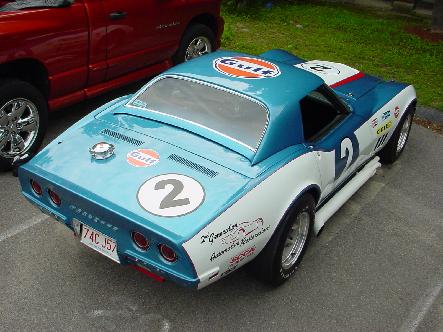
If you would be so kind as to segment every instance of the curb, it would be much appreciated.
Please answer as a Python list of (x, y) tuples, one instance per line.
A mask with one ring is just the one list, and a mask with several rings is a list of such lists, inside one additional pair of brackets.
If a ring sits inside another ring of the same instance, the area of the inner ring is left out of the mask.
[(418, 105), (415, 113), (418, 117), (436, 124), (443, 125), (443, 112), (432, 108)]

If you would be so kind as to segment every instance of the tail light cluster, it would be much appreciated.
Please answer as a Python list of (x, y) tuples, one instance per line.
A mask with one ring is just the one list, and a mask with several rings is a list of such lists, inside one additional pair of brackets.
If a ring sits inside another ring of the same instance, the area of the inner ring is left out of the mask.
[[(131, 235), (133, 241), (136, 246), (140, 249), (144, 251), (145, 251), (149, 248), (150, 244), (150, 242), (148, 238), (141, 233), (136, 231), (133, 231)], [(177, 256), (174, 250), (170, 247), (164, 244), (159, 244), (158, 247), (159, 252), (162, 257), (168, 262), (174, 262), (177, 260)]]
[[(53, 204), (57, 206), (60, 206), (62, 202), (60, 196), (54, 191), (50, 189), (47, 190), (50, 199)], [(38, 196), (42, 196), (43, 192), (42, 186), (36, 181), (32, 179), (30, 181), (31, 187), (34, 193)]]
[(158, 248), (161, 255), (166, 261), (170, 262), (174, 262), (177, 260), (177, 256), (174, 250), (168, 246), (164, 244), (159, 244)]

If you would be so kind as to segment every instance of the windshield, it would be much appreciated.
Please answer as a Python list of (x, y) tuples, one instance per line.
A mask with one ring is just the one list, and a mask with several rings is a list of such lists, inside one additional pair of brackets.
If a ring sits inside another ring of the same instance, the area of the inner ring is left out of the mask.
[(172, 77), (167, 77), (159, 80), (137, 95), (129, 102), (128, 106), (141, 108), (151, 112), (161, 113), (168, 116), (172, 116), (205, 128), (222, 135), (241, 144), (254, 151), (256, 150), (264, 133), (268, 118), (267, 110), (259, 103), (240, 95), (212, 86), (194, 81)]

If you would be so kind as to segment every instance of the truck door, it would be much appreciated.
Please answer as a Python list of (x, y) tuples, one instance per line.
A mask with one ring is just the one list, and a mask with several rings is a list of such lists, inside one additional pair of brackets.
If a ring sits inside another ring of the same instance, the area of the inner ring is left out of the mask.
[(166, 1), (162, 0), (104, 0), (104, 6), (107, 17), (107, 60), (108, 66), (107, 79), (111, 79), (136, 70), (149, 65), (169, 58), (175, 50), (174, 46), (177, 42), (177, 32), (180, 22), (179, 17), (179, 7), (184, 1), (170, 0)]

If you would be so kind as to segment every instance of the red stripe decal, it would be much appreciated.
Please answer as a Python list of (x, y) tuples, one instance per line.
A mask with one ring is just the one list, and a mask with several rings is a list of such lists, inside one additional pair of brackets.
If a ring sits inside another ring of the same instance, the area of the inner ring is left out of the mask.
[(355, 80), (362, 78), (364, 75), (364, 73), (362, 72), (358, 72), (358, 73), (349, 77), (345, 79), (335, 83), (329, 86), (332, 88), (334, 88), (348, 83)]
[(138, 271), (155, 280), (159, 282), (164, 282), (165, 280), (164, 278), (153, 273), (142, 267), (135, 265), (128, 265), (132, 268)]

